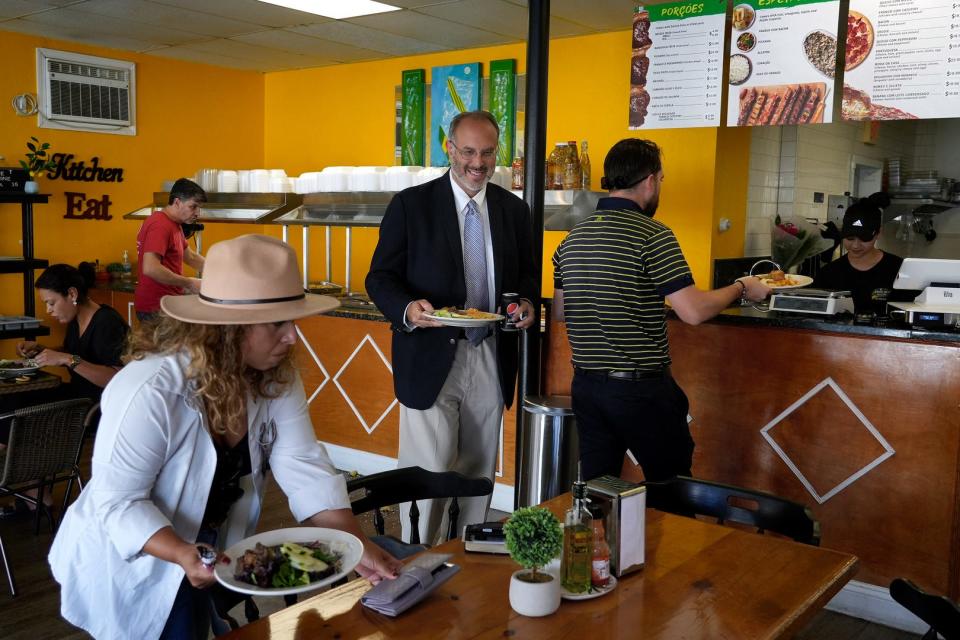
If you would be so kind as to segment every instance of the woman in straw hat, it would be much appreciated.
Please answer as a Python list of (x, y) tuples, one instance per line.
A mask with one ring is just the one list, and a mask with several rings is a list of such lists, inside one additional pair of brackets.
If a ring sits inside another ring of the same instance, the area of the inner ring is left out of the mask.
[(102, 415), (92, 461), (92, 478), (66, 515), (50, 552), (50, 564), (61, 589), (62, 616), (98, 638), (207, 638), (211, 600), (203, 590), (216, 582), (211, 568), (200, 561), (198, 542), (224, 549), (253, 533), (258, 519), (268, 463), (297, 520), (348, 531), (364, 541), (364, 555), (357, 570), (372, 582), (395, 576), (401, 564), (367, 540), (353, 517), (343, 477), (335, 470), (312, 428), (302, 384), (290, 357), (296, 338), (295, 319), (329, 311), (339, 304), (332, 298), (304, 293), (294, 251), (281, 241), (263, 235), (246, 235), (211, 246), (199, 295), (163, 297), (161, 320), (141, 327), (132, 337), (127, 364), (106, 388), (102, 398)]

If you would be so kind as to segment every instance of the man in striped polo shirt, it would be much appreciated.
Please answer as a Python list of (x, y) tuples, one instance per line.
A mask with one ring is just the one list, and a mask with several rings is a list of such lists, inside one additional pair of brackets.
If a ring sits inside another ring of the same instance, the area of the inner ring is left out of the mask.
[(653, 218), (658, 205), (663, 175), (660, 149), (651, 140), (625, 139), (615, 144), (606, 156), (601, 184), (610, 196), (599, 200), (596, 213), (576, 225), (554, 253), (556, 314), (566, 322), (573, 358), (572, 406), (577, 418), (583, 476), (588, 479), (605, 474), (619, 475), (628, 448), (640, 464), (648, 481), (690, 474), (694, 444), (687, 424), (688, 398), (670, 375), (664, 299), (668, 300), (682, 321), (695, 325), (709, 319), (740, 298), (756, 301), (765, 299), (771, 290), (754, 277), (741, 278), (726, 287), (709, 291), (698, 289), (672, 230)]

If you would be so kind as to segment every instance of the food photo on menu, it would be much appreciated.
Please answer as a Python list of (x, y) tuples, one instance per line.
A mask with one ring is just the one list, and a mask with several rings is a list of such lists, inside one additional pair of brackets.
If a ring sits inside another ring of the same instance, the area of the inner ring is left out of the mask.
[(629, 108), (629, 127), (640, 127), (644, 124), (648, 111), (650, 96), (646, 89), (648, 71), (650, 62), (647, 53), (653, 43), (650, 37), (650, 21), (649, 12), (641, 10), (634, 14), (632, 38), (631, 77), (631, 86)]
[(833, 118), (833, 88), (837, 65), (838, 43), (835, 33), (839, 17), (839, 2), (835, 0), (798, 0), (773, 3), (762, 0), (748, 0), (734, 5), (731, 19), (728, 58), (728, 93), (727, 126), (761, 126), (830, 123)]
[[(902, 9), (911, 10), (911, 20), (889, 27), (890, 21), (878, 24), (879, 4), (877, 0), (853, 0), (848, 13), (844, 57), (844, 80), (840, 116), (845, 120), (901, 120), (918, 118), (903, 102), (919, 106), (926, 103), (933, 108), (924, 117), (960, 116), (960, 112), (938, 112), (939, 105), (933, 105), (945, 97), (943, 88), (949, 89), (949, 80), (941, 81), (939, 75), (949, 76), (949, 68), (944, 72), (940, 67), (949, 66), (950, 59), (943, 60), (943, 51), (949, 52), (953, 46), (949, 41), (954, 35), (945, 28), (922, 31), (915, 25), (930, 24), (947, 17), (939, 9), (914, 0), (904, 0)], [(878, 34), (877, 25), (903, 32)]]

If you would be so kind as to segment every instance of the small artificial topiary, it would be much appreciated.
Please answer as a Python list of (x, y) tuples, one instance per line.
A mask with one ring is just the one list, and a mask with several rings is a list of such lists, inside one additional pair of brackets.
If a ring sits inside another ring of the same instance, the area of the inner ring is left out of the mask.
[(562, 548), (563, 534), (560, 522), (552, 512), (542, 507), (529, 507), (516, 510), (504, 526), (506, 547), (511, 557), (525, 569), (531, 570), (529, 574), (518, 574), (518, 578), (528, 582), (548, 582), (552, 577), (547, 574), (538, 573), (538, 570), (549, 563), (558, 556)]

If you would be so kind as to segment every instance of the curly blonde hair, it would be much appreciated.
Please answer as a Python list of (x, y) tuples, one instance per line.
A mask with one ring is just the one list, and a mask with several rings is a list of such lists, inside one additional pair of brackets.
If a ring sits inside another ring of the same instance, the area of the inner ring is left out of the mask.
[(242, 347), (247, 331), (246, 325), (208, 325), (188, 323), (161, 315), (156, 321), (143, 323), (131, 333), (123, 362), (143, 359), (151, 355), (164, 355), (183, 353), (189, 363), (185, 373), (206, 413), (208, 428), (212, 434), (222, 436), (228, 433), (238, 435), (244, 432), (247, 398), (249, 394), (262, 398), (277, 398), (293, 381), (296, 375), (291, 352), (276, 368), (262, 371), (245, 366), (242, 357)]

